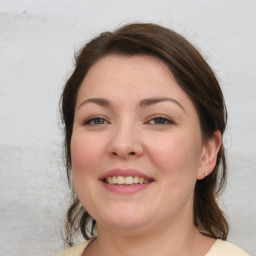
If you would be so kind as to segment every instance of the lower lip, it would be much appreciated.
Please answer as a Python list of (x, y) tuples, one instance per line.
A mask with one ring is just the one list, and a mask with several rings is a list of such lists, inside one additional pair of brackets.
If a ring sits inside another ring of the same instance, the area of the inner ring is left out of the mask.
[(125, 185), (120, 185), (108, 184), (102, 181), (103, 186), (109, 191), (114, 193), (121, 194), (130, 194), (138, 192), (147, 188), (151, 185), (152, 185), (153, 182), (145, 184), (141, 184)]

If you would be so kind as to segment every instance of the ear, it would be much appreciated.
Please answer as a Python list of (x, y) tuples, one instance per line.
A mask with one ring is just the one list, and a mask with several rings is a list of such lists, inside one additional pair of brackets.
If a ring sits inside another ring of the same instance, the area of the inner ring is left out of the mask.
[(197, 179), (200, 180), (211, 174), (216, 164), (218, 152), (222, 143), (222, 136), (220, 131), (218, 130), (216, 130), (211, 138), (206, 141), (203, 147), (200, 164), (197, 176)]

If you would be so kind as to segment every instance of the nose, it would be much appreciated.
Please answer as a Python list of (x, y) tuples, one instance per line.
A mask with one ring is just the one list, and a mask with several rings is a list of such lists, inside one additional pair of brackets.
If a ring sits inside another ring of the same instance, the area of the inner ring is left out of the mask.
[(135, 158), (141, 156), (143, 153), (143, 146), (141, 138), (139, 135), (138, 129), (135, 128), (137, 127), (133, 127), (126, 125), (122, 125), (124, 126), (116, 127), (113, 131), (110, 142), (108, 148), (108, 152), (111, 157), (118, 157), (122, 159), (126, 159)]

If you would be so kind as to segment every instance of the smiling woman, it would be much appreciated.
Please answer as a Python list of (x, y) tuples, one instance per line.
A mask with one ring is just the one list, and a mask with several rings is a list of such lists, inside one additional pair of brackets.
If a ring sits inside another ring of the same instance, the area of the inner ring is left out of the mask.
[(62, 97), (62, 113), (65, 131), (66, 164), (70, 185), (73, 192), (73, 201), (67, 213), (66, 230), (66, 242), (73, 246), (72, 235), (80, 230), (83, 236), (87, 241), (66, 251), (60, 255), (133, 255), (201, 255), (248, 255), (236, 246), (225, 241), (228, 234), (228, 224), (216, 200), (225, 184), (226, 170), (224, 149), (222, 138), (226, 124), (226, 110), (222, 92), (213, 72), (195, 48), (181, 36), (170, 30), (153, 24), (132, 24), (123, 27), (112, 33), (106, 32), (86, 44), (77, 57), (75, 69), (64, 89)]

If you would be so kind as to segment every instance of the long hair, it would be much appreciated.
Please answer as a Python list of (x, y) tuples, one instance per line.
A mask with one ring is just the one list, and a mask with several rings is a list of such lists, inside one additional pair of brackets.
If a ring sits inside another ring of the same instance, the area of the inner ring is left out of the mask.
[[(210, 139), (216, 130), (220, 130), (222, 136), (226, 128), (227, 114), (223, 95), (219, 84), (212, 70), (195, 47), (194, 47), (182, 36), (171, 30), (155, 24), (147, 23), (136, 23), (123, 26), (113, 32), (104, 32), (86, 44), (77, 55), (74, 71), (65, 85), (61, 99), (61, 114), (64, 126), (64, 132), (65, 136), (64, 145), (66, 161), (66, 167), (69, 184), (72, 192), (72, 202), (67, 212), (66, 227), (66, 241), (69, 245), (73, 245), (73, 235), (80, 230), (83, 236), (86, 240), (94, 235), (95, 227), (96, 222), (81, 204), (74, 190), (71, 178), (71, 172), (72, 164), (71, 159), (70, 144), (72, 133), (76, 100), (79, 87), (91, 66), (100, 59), (109, 54), (124, 55), (128, 56), (140, 54), (151, 55), (161, 59), (169, 68), (175, 79), (178, 84), (191, 99), (197, 111), (199, 117), (201, 130), (204, 140)], [(228, 224), (223, 212), (218, 206), (217, 199), (224, 187), (226, 182), (226, 167), (225, 152), (223, 144), (222, 144), (218, 153), (216, 165), (211, 174), (205, 178), (196, 182), (194, 198), (194, 207), (193, 212), (195, 227), (208, 236), (225, 240), (228, 234)]]

